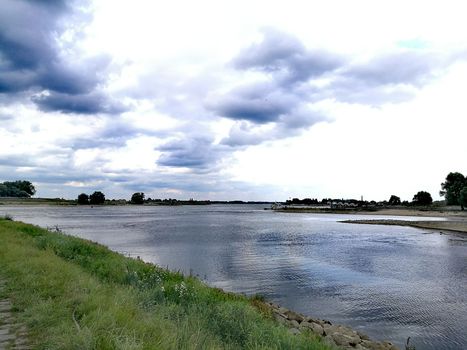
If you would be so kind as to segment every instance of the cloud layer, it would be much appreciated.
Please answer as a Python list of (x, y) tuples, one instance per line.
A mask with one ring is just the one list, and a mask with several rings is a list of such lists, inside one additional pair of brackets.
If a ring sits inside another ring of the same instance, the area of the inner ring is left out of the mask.
[[(40, 95), (32, 95), (32, 101), (45, 111), (60, 111), (66, 113), (82, 113), (87, 114), (119, 112), (123, 109), (102, 92), (97, 90), (100, 84), (105, 82), (105, 71), (111, 59), (105, 56), (91, 57), (75, 57), (80, 52), (73, 52), (72, 41), (77, 34), (75, 28), (88, 20), (87, 15), (79, 11), (74, 1), (42, 1), (4, 0), (0, 5), (0, 93), (14, 95), (23, 92)], [(64, 40), (63, 36), (69, 36), (69, 40)]]
[[(189, 27), (176, 35), (160, 36), (151, 22), (124, 24), (131, 16), (121, 18), (131, 42), (148, 37), (148, 31), (153, 30), (154, 42), (146, 40), (143, 53), (139, 57), (129, 49), (119, 58), (105, 51), (106, 43), (102, 41), (102, 50), (89, 44), (90, 38), (99, 37), (95, 24), (93, 13), (98, 6), (92, 2), (5, 0), (0, 3), (0, 136), (3, 147), (0, 151), (0, 181), (25, 177), (44, 184), (56, 184), (72, 191), (99, 185), (123, 194), (144, 185), (146, 191), (162, 189), (179, 193), (231, 193), (236, 188), (248, 192), (254, 185), (238, 183), (230, 172), (237, 163), (240, 155), (287, 140), (299, 140), (308, 136), (317, 125), (331, 125), (346, 110), (350, 119), (355, 117), (354, 111), (382, 110), (401, 103), (409, 103), (427, 87), (441, 79), (452, 66), (465, 62), (467, 55), (463, 48), (446, 50), (431, 48), (429, 44), (415, 45), (421, 40), (404, 41), (404, 45), (388, 45), (386, 50), (346, 52), (330, 45), (315, 44), (317, 36), (299, 30), (281, 29), (281, 25), (249, 27), (247, 35), (239, 35), (241, 45), (217, 56), (202, 52), (202, 40), (207, 40), (212, 48), (229, 46), (217, 41), (196, 37), (189, 39)], [(169, 55), (173, 47), (185, 46), (193, 49)]]

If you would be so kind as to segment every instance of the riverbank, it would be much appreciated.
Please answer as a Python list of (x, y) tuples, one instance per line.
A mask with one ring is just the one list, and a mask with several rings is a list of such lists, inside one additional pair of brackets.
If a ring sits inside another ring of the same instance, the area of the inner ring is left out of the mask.
[(359, 224), (386, 225), (405, 226), (418, 228), (432, 230), (452, 232), (456, 232), (462, 234), (467, 234), (467, 220), (463, 219), (456, 220), (436, 221), (418, 221), (400, 220), (372, 219), (367, 220), (345, 220), (340, 222), (346, 223)]
[(197, 279), (165, 270), (137, 259), (130, 259), (109, 250), (101, 245), (34, 226), (0, 219), (0, 263), (3, 269), (0, 273), (7, 284), (4, 296), (11, 300), (17, 319), (28, 327), (28, 337), (36, 347), (49, 349), (76, 348), (170, 349), (175, 348), (269, 348), (292, 349), (332, 349), (335, 344), (351, 349), (396, 349), (388, 343), (371, 342), (367, 337), (345, 327), (333, 325), (329, 322), (311, 318), (263, 301), (257, 297), (250, 298), (208, 287)]
[(195, 278), (183, 276), (134, 259), (127, 258), (95, 243), (57, 233), (52, 233), (38, 227), (1, 219), (0, 224), (0, 261), (2, 278), (7, 282), (3, 295), (11, 301), (16, 318), (27, 326), (29, 338), (34, 348), (61, 349), (68, 348), (91, 349), (172, 349), (176, 348), (193, 349), (256, 348), (306, 349), (326, 350), (332, 348), (310, 332), (294, 335), (286, 328), (274, 321), (272, 314), (258, 298), (249, 298), (208, 287)]

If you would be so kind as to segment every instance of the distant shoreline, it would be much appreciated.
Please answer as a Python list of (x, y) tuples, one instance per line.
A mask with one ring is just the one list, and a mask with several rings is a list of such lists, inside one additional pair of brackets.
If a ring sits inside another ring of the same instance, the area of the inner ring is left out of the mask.
[(54, 198), (34, 198), (12, 197), (0, 197), (0, 205), (49, 205), (72, 206), (86, 207), (87, 206), (125, 206), (129, 205), (134, 206), (184, 206), (188, 205), (197, 206), (224, 204), (229, 205), (246, 205), (250, 204), (255, 205), (270, 205), (274, 202), (262, 201), (249, 201), (233, 200), (229, 201), (209, 200), (183, 200), (178, 199), (150, 200), (143, 203), (133, 203), (129, 200), (123, 199), (106, 199), (104, 203), (100, 204), (78, 204), (77, 200), (72, 199)]
[(467, 219), (467, 211), (453, 210), (446, 208), (429, 208), (425, 209), (405, 208), (386, 208), (378, 209), (380, 208), (370, 209), (342, 209), (320, 208), (302, 208), (296, 207), (290, 208), (283, 208), (275, 209), (273, 210), (279, 212), (302, 213), (312, 213), (335, 214), (369, 215), (400, 216), (430, 217), (450, 217), (463, 218)]

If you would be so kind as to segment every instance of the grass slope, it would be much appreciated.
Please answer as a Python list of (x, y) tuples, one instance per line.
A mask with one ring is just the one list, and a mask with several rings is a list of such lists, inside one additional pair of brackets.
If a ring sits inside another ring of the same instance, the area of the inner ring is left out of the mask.
[(0, 219), (0, 275), (9, 282), (4, 296), (12, 300), (16, 316), (28, 326), (30, 339), (38, 349), (235, 349), (239, 348), (256, 349), (330, 349), (310, 334), (294, 336), (287, 329), (273, 321), (260, 300), (224, 292), (218, 289), (208, 287), (195, 278), (183, 276), (144, 262), (124, 257), (98, 244), (58, 233), (53, 233), (31, 225)]

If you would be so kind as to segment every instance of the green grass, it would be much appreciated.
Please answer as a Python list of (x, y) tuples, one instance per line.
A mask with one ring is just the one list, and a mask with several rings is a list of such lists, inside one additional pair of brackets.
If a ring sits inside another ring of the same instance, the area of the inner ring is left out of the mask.
[(7, 280), (7, 288), (0, 297), (8, 297), (12, 300), (16, 317), (28, 326), (30, 338), (36, 349), (285, 349), (330, 349), (310, 334), (293, 336), (282, 326), (274, 322), (260, 297), (249, 298), (206, 286), (195, 278), (183, 276), (144, 262), (124, 257), (98, 244), (65, 235), (59, 232), (51, 232), (31, 225), (0, 219), (0, 277)]

